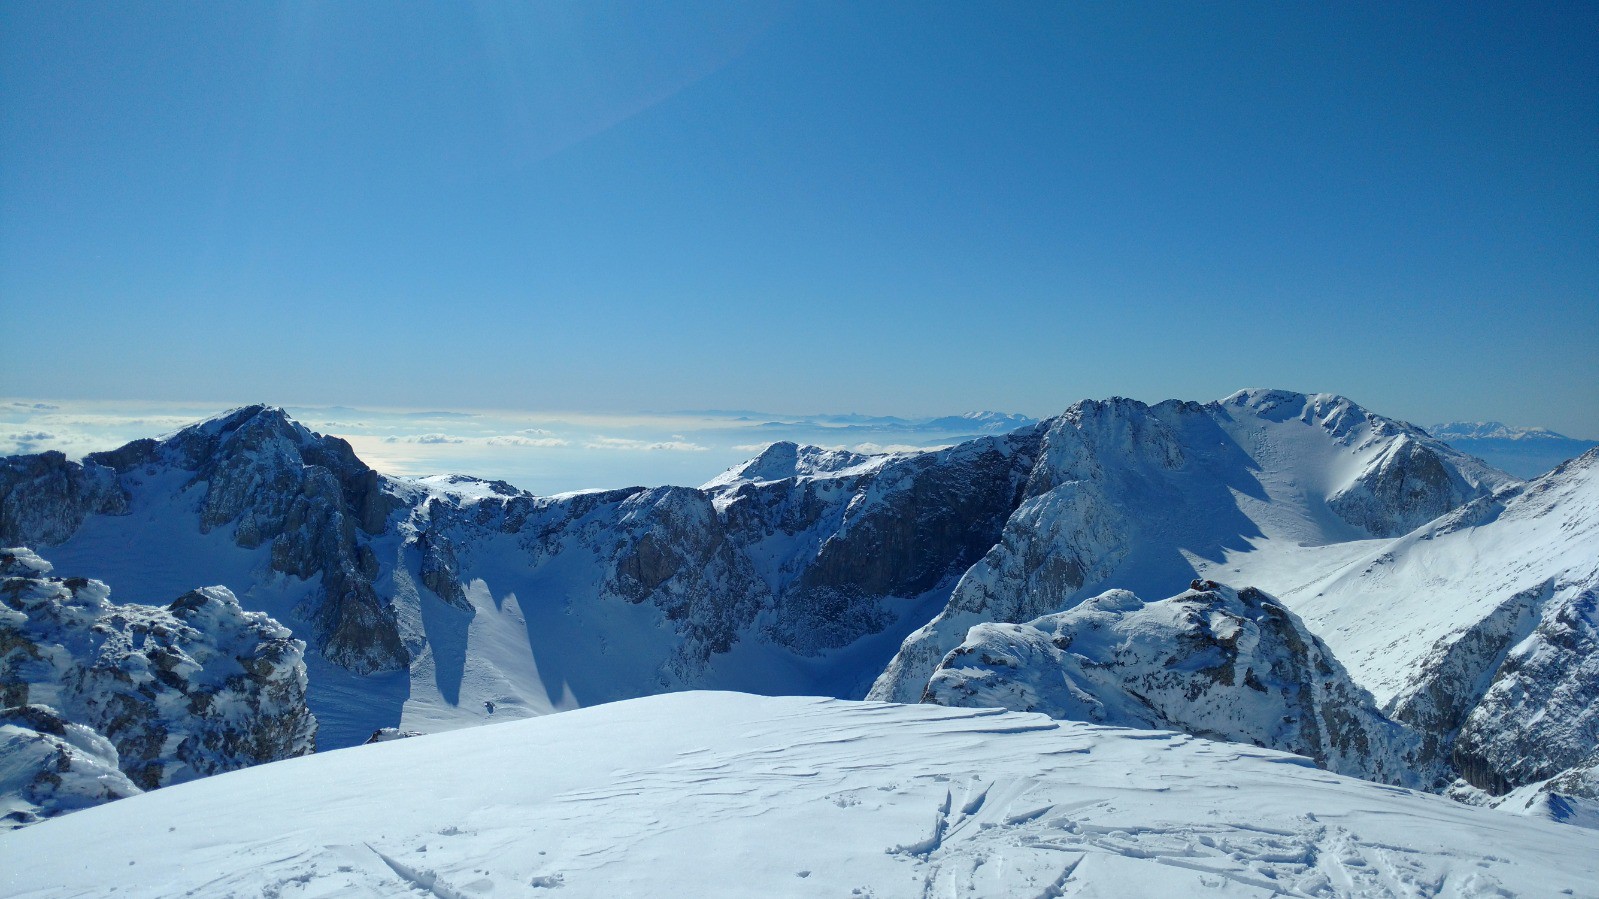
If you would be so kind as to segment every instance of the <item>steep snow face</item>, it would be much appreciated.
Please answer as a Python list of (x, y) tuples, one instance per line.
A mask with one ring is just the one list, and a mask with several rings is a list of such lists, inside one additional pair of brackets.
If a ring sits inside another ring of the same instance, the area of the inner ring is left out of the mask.
[(0, 838), (1, 871), (0, 893), (42, 897), (101, 895), (114, 883), (119, 895), (458, 896), (970, 896), (1584, 896), (1599, 882), (1599, 834), (1336, 776), (1283, 753), (1167, 733), (1118, 729), (1008, 712), (686, 692), (619, 703), (555, 716), (319, 754), (163, 790), (53, 820)]
[(1283, 597), (1327, 640), (1358, 681), (1370, 688), (1395, 716), (1431, 734), (1432, 752), (1452, 761), (1471, 784), (1497, 794), (1558, 775), (1561, 770), (1582, 764), (1599, 742), (1599, 638), (1595, 612), (1599, 583), (1599, 450), (1593, 450), (1540, 478), (1479, 500), (1404, 537), (1378, 547), (1353, 563)]
[[(25, 549), (0, 550), (0, 706), (48, 705), (55, 715), (109, 739), (116, 750), (108, 755), (89, 743), (74, 744), (92, 765), (116, 764), (139, 788), (148, 789), (313, 751), (316, 723), (305, 704), (304, 645), (266, 615), (243, 611), (227, 588), (213, 587), (191, 591), (164, 607), (110, 604), (108, 586), (96, 580), (48, 577), (49, 564)], [(73, 742), (76, 730), (64, 735), (34, 726), (40, 733)]]
[(1325, 545), (1399, 533), (1514, 480), (1442, 444), (1412, 426), (1379, 417), (1341, 397), (1251, 389), (1207, 405), (1171, 401), (1152, 406), (1126, 399), (1079, 402), (1050, 423), (1021, 505), (1008, 522), (998, 544), (962, 577), (943, 613), (908, 639), (870, 693), (873, 698), (916, 701), (935, 665), (983, 621), (1020, 622), (1065, 608), (1111, 587), (1160, 595), (1170, 584), (1187, 582), (1206, 564), (1268, 544)]
[(1203, 583), (1202, 588), (1149, 604), (1127, 591), (1109, 591), (1066, 611), (1021, 624), (982, 624), (971, 629), (966, 640), (943, 660), (926, 687), (921, 701), (949, 706), (996, 707), (1047, 714), (1054, 718), (1137, 727), (1180, 730), (1209, 738), (1256, 744), (1308, 756), (1324, 767), (1343, 774), (1414, 787), (1440, 787), (1448, 779), (1418, 763), (1420, 739), (1380, 714), (1368, 693), (1354, 684), (1326, 647), (1292, 613), (1258, 590)]
[(40, 704), (0, 708), (0, 832), (26, 826), (51, 817), (138, 794), (142, 792), (118, 767), (118, 753), (110, 741), (89, 727), (68, 721), (52, 708)]

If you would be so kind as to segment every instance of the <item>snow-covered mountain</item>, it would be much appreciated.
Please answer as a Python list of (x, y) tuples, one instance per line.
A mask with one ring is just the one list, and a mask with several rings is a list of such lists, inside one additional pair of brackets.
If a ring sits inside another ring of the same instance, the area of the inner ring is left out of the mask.
[(1536, 477), (1596, 446), (1599, 442), (1571, 438), (1545, 428), (1512, 427), (1499, 422), (1452, 422), (1433, 426), (1427, 430), (1435, 437), (1462, 451), (1478, 457), (1507, 472), (1523, 478)]
[(1207, 562), (1268, 544), (1329, 545), (1371, 537), (1394, 537), (1514, 480), (1407, 424), (1376, 416), (1343, 397), (1248, 389), (1211, 404), (1171, 401), (1151, 406), (1129, 399), (1078, 403), (1048, 424), (1021, 503), (1007, 522), (999, 542), (962, 576), (943, 612), (907, 640), (870, 693), (873, 698), (915, 702), (941, 659), (965, 639), (968, 628), (987, 621), (1019, 623), (1066, 608), (1110, 588), (1128, 589), (1145, 596), (1166, 596), (1187, 583)]
[[(1032, 623), (1031, 646), (1083, 602), (1114, 588), (1167, 597), (1200, 576), (1280, 595), (1290, 613), (1255, 591), (1216, 593), (1216, 622), (1167, 620), (1167, 636), (1193, 645), (1161, 662), (1060, 655), (1050, 663), (1101, 679), (1097, 701), (1109, 707), (1149, 688), (1167, 661), (1212, 671), (1161, 687), (1203, 698), (1204, 714), (1157, 708), (1113, 721), (1220, 734), (1306, 753), (1338, 769), (1398, 783), (1427, 784), (1457, 770), (1487, 792), (1585, 780), (1572, 753), (1509, 774), (1496, 749), (1471, 750), (1473, 734), (1496, 734), (1590, 681), (1581, 627), (1516, 669), (1551, 698), (1516, 705), (1492, 728), (1447, 728), (1394, 698), (1411, 678), (1444, 677), (1461, 653), (1422, 660), (1450, 629), (1476, 626), (1476, 606), (1436, 602), (1425, 578), (1403, 586), (1416, 609), (1396, 626), (1372, 625), (1316, 604), (1306, 586), (1348, 573), (1360, 559), (1520, 496), (1547, 496), (1553, 518), (1576, 508), (1561, 490), (1521, 483), (1407, 424), (1380, 417), (1341, 397), (1249, 389), (1215, 403), (1082, 401), (1051, 421), (929, 452), (864, 454), (779, 443), (699, 488), (633, 488), (538, 497), (501, 482), (460, 477), (388, 478), (365, 466), (340, 439), (314, 434), (268, 406), (239, 409), (167, 436), (73, 462), (51, 453), (0, 460), (0, 541), (43, 547), (61, 570), (103, 577), (131, 596), (177, 596), (200, 584), (225, 584), (245, 608), (267, 613), (306, 640), (307, 698), (323, 749), (360, 744), (381, 728), (431, 732), (689, 688), (917, 701), (977, 625)], [(1516, 538), (1506, 545), (1549, 547), (1524, 563), (1526, 577), (1554, 578), (1587, 537), (1562, 543)], [(1104, 612), (1103, 635), (1199, 600), (1179, 598)], [(1258, 663), (1307, 695), (1257, 702), (1247, 673)], [(1270, 639), (1246, 647), (1228, 642), (1226, 618)], [(1377, 648), (1414, 624), (1409, 661)], [(1566, 744), (1593, 749), (1594, 735), (1576, 728)], [(1296, 720), (1266, 728), (1266, 712)]]
[(21, 825), (84, 805), (239, 768), (313, 752), (317, 724), (305, 705), (304, 646), (288, 630), (261, 613), (244, 611), (227, 588), (211, 587), (187, 592), (164, 607), (110, 603), (108, 586), (101, 581), (50, 577), (51, 565), (26, 549), (0, 550), (0, 773), (0, 827)]
[[(1268, 580), (1301, 579), (1283, 595), (1297, 616), (1257, 591), (1213, 587), (1149, 604), (1119, 589), (1024, 624), (983, 623), (970, 627), (962, 644), (942, 659), (922, 689), (922, 701), (1045, 712), (1056, 717), (1183, 730), (1296, 751), (1342, 773), (1438, 788), (1459, 777), (1451, 792), (1461, 798), (1550, 815), (1561, 820), (1593, 819), (1599, 803), (1599, 454), (1598, 448), (1531, 482), (1509, 484), (1396, 539), (1228, 554), (1203, 569)], [(1305, 572), (1330, 567), (1333, 573), (1305, 578)], [(1307, 723), (1322, 725), (1309, 735), (1299, 730)]]
[[(1285, 593), (1284, 598), (1334, 650), (1358, 681), (1372, 690), (1392, 716), (1431, 734), (1433, 753), (1452, 762), (1473, 786), (1496, 795), (1599, 764), (1599, 459), (1597, 448), (1533, 481), (1503, 488), (1396, 540), (1369, 545), (1334, 572)], [(1573, 773), (1568, 783), (1593, 783)]]
[(0, 837), (0, 894), (34, 897), (117, 896), (588, 896), (1049, 897), (1302, 896), (1585, 897), (1599, 884), (1599, 834), (1329, 774), (1292, 755), (1171, 733), (1113, 728), (1008, 712), (695, 692), (635, 700), (548, 717), (317, 754), (149, 793)]

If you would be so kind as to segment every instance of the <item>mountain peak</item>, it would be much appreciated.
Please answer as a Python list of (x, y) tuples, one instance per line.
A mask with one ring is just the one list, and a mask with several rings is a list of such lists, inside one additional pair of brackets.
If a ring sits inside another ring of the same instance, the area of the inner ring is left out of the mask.
[(878, 465), (889, 456), (861, 454), (841, 449), (827, 449), (812, 445), (801, 445), (791, 441), (778, 441), (769, 445), (754, 458), (730, 469), (704, 485), (704, 489), (727, 487), (743, 483), (766, 483), (807, 476), (834, 476), (866, 471)]

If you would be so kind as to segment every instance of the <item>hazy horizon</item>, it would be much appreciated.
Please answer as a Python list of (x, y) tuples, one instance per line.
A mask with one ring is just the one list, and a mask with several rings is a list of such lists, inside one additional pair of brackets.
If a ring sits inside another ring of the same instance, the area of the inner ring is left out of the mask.
[[(877, 416), (846, 412), (761, 412), (757, 410), (690, 410), (625, 413), (325, 406), (271, 402), (314, 431), (345, 438), (366, 463), (387, 474), (406, 476), (457, 474), (508, 482), (515, 487), (544, 495), (580, 490), (641, 486), (697, 486), (781, 439), (864, 453), (915, 451), (946, 446), (994, 431), (936, 424), (937, 416)], [(144, 437), (156, 437), (247, 403), (151, 403), (0, 398), (0, 455), (58, 450), (75, 459)], [(1044, 416), (1009, 409), (947, 410), (948, 417), (977, 411), (1018, 414), (1041, 420), (1065, 410), (1070, 401)], [(1371, 411), (1429, 428), (1443, 419), (1409, 419), (1366, 405)], [(1541, 427), (1538, 422), (1509, 421), (1513, 427)], [(1595, 439), (1586, 434), (1564, 434), (1579, 440)], [(1208, 401), (1219, 397), (1164, 397)]]

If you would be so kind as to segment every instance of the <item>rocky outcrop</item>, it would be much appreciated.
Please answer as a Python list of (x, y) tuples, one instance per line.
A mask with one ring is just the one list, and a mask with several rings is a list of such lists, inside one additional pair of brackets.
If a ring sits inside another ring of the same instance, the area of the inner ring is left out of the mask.
[(423, 530), (415, 539), (415, 546), (420, 555), (419, 575), (423, 584), (442, 600), (459, 609), (470, 612), (472, 608), (460, 581), (460, 572), (454, 543), (447, 535), (431, 530)]
[(0, 458), (0, 545), (53, 545), (71, 537), (88, 516), (96, 514), (120, 515), (128, 512), (128, 497), (118, 483), (114, 469), (92, 462), (82, 465), (68, 461), (62, 453), (53, 451), (37, 454)]
[(120, 769), (143, 790), (314, 751), (316, 723), (305, 703), (307, 683), (302, 643), (267, 615), (243, 611), (229, 590), (215, 586), (189, 592), (164, 607), (110, 603), (108, 586), (96, 580), (49, 577), (49, 564), (25, 549), (0, 550), (0, 700), (7, 706), (46, 704), (67, 720), (104, 735), (115, 747)]
[(1492, 682), (1465, 720), (1453, 746), (1452, 759), (1467, 782), (1495, 794), (1558, 776), (1563, 771), (1585, 765), (1599, 746), (1599, 589), (1590, 587), (1569, 594), (1561, 592), (1547, 602), (1532, 633), (1516, 644), (1494, 671)]
[(1393, 784), (1432, 787), (1448, 782), (1443, 771), (1422, 764), (1420, 738), (1378, 712), (1369, 693), (1354, 684), (1328, 648), (1275, 599), (1251, 587), (1239, 591), (1209, 582), (1196, 582), (1195, 588), (1164, 601), (1146, 602), (1126, 590), (1108, 591), (1068, 610), (1020, 624), (992, 623), (972, 627), (966, 640), (942, 661), (925, 686), (921, 701), (952, 706), (995, 707), (1044, 713), (1056, 718), (1124, 726), (1179, 730), (1214, 739), (1248, 743), (1305, 755), (1331, 771)]
[(56, 816), (144, 792), (118, 769), (118, 752), (111, 742), (87, 726), (66, 720), (58, 711), (43, 705), (26, 705), (0, 708), (0, 832), (23, 827)]

